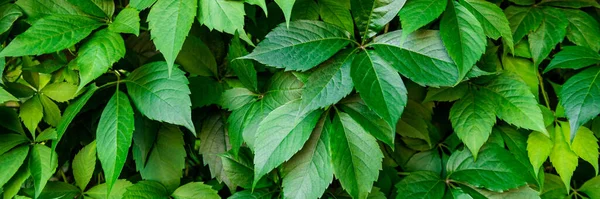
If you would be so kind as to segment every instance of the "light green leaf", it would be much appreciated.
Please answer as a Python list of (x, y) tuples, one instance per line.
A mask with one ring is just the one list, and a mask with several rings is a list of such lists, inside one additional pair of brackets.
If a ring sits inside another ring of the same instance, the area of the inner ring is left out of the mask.
[(9, 101), (18, 101), (18, 99), (12, 95), (12, 94), (7, 91), (2, 87), (0, 87), (0, 104), (2, 104)]
[(325, 126), (330, 137), (330, 145), (331, 159), (333, 166), (335, 176), (340, 182), (343, 188), (354, 198), (366, 198), (373, 187), (373, 182), (378, 179), (379, 171), (382, 167), (382, 163), (383, 155), (375, 138), (367, 132), (354, 120), (348, 114), (339, 112), (338, 111), (330, 127)]
[(408, 35), (413, 32), (426, 25), (433, 21), (441, 15), (445, 9), (447, 5), (448, 1), (440, 0), (441, 1), (423, 0), (408, 0), (405, 6), (401, 9), (399, 13), (400, 21), (402, 26), (403, 34)]
[(351, 73), (355, 88), (359, 92), (361, 97), (370, 108), (381, 117), (394, 129), (398, 120), (402, 113), (407, 102), (407, 91), (401, 78), (397, 72), (392, 69), (389, 63), (384, 60), (377, 53), (377, 51), (365, 51), (357, 55), (352, 62)]
[(591, 49), (587, 47), (579, 46), (564, 46), (560, 52), (556, 53), (549, 65), (545, 68), (544, 73), (556, 68), (573, 69), (579, 69), (584, 68), (591, 65), (600, 63), (600, 55), (598, 52)]
[(211, 186), (203, 184), (202, 182), (191, 182), (176, 189), (171, 196), (175, 199), (193, 199), (197, 198), (214, 199), (219, 199), (221, 198), (218, 194), (216, 190), (213, 190)]
[(62, 50), (70, 47), (77, 43), (86, 37), (95, 29), (102, 25), (100, 22), (86, 17), (80, 16), (58, 15), (50, 15), (39, 20), (33, 23), (33, 25), (23, 33), (19, 35), (13, 40), (0, 52), (0, 56), (4, 57), (5, 56), (14, 57), (28, 55), (38, 55), (50, 53)]
[[(204, 165), (208, 165), (210, 172), (212, 178), (216, 178), (219, 182), (223, 182), (229, 186), (231, 185), (231, 181), (227, 178), (223, 165), (220, 155), (226, 153), (231, 147), (227, 136), (227, 132), (225, 129), (225, 124), (222, 117), (220, 113), (216, 113), (218, 114), (213, 114), (208, 117), (204, 119), (201, 130), (199, 136), (201, 143), (199, 148), (199, 152), (202, 156), (202, 160)], [(236, 188), (232, 186), (230, 188), (233, 190)]]
[(554, 145), (551, 152), (550, 156), (550, 160), (553, 166), (556, 170), (563, 182), (565, 187), (564, 187), (569, 193), (570, 187), (571, 178), (578, 164), (578, 156), (571, 149), (568, 142), (569, 142), (565, 136), (569, 134), (569, 124), (565, 122), (559, 122), (560, 126), (558, 124), (555, 128), (555, 131), (553, 135), (554, 140)]
[(469, 71), (485, 51), (486, 41), (484, 30), (476, 17), (463, 6), (457, 2), (451, 1), (454, 3), (448, 5), (440, 22), (440, 35), (449, 55), (454, 61), (458, 67), (459, 79), (463, 79)]
[(535, 99), (528, 86), (518, 77), (510, 73), (502, 73), (489, 83), (484, 88), (488, 90), (489, 95), (492, 100), (493, 104), (497, 105), (496, 110), (497, 117), (505, 121), (510, 124), (520, 127), (537, 131), (547, 134), (544, 123), (543, 117)]
[(150, 152), (146, 166), (139, 172), (144, 180), (150, 180), (157, 181), (164, 185), (169, 192), (171, 192), (177, 188), (183, 175), (183, 170), (185, 167), (185, 162), (186, 152), (184, 147), (183, 134), (176, 126), (168, 125), (163, 125), (160, 129), (157, 135), (156, 142), (151, 152)]
[[(29, 179), (31, 175), (28, 167), (26, 166), (21, 166), (21, 167), (14, 176), (13, 174), (12, 178), (4, 185), (3, 190), (4, 188), (3, 197), (6, 198), (12, 198), (18, 193), (22, 186), (25, 181)], [(49, 187), (48, 185), (47, 188)]]
[(96, 141), (93, 141), (80, 150), (75, 156), (72, 163), (73, 176), (77, 185), (81, 190), (85, 190), (93, 175), (96, 163)]
[(389, 146), (394, 148), (394, 140), (396, 133), (385, 120), (381, 118), (374, 112), (370, 109), (360, 97), (356, 96), (352, 96), (343, 100), (343, 101), (339, 103), (341, 109), (350, 116), (366, 130), (369, 133)]
[(67, 82), (56, 82), (58, 83), (53, 83), (46, 86), (41, 90), (41, 94), (42, 93), (51, 99), (58, 102), (65, 102), (74, 98), (77, 91), (77, 86), (69, 83)]
[(44, 121), (53, 127), (57, 126), (61, 119), (61, 114), (60, 110), (56, 104), (54, 102), (44, 95), (38, 95), (38, 96), (43, 107), (44, 114), (43, 119)]
[(554, 143), (552, 141), (548, 136), (543, 134), (539, 132), (533, 131), (529, 136), (527, 142), (527, 148), (528, 156), (534, 171), (537, 177), (539, 171), (540, 171), (543, 164), (548, 158), (551, 154)]
[(292, 11), (293, 8), (296, 0), (275, 0), (275, 2), (281, 9), (284, 15), (286, 22), (286, 26), (289, 27)]
[(184, 43), (181, 52), (177, 55), (176, 63), (182, 65), (183, 69), (188, 72), (198, 75), (203, 76), (218, 76), (217, 69), (217, 64), (213, 55), (209, 48), (200, 38), (191, 35), (187, 37)]
[(598, 139), (595, 137), (593, 132), (589, 129), (585, 127), (580, 127), (571, 145), (572, 151), (584, 160), (590, 163), (594, 168), (595, 174), (598, 175), (598, 162), (599, 157), (598, 152)]
[(114, 188), (111, 190), (109, 186), (108, 187), (106, 183), (97, 185), (91, 188), (87, 191), (84, 194), (93, 199), (119, 199), (123, 198), (124, 193), (126, 192), (128, 187), (132, 186), (132, 183), (126, 180), (121, 180), (114, 181)]
[(244, 9), (244, 1), (216, 0), (200, 0), (199, 3), (198, 16), (198, 20), (202, 25), (206, 25), (210, 30), (214, 29), (218, 31), (233, 34), (237, 31), (243, 31), (245, 10)]
[(28, 154), (29, 150), (29, 146), (22, 146), (11, 150), (4, 154), (0, 155), (0, 168), (3, 172), (0, 172), (0, 187), (3, 187), (17, 172), (23, 163)]
[(20, 134), (6, 133), (8, 134), (0, 134), (0, 140), (2, 140), (2, 142), (0, 142), (0, 155), (2, 155), (10, 150), (16, 146), (27, 142), (28, 140), (29, 139), (25, 136)]
[(266, 0), (245, 0), (245, 2), (252, 5), (256, 5), (260, 7), (264, 12), (266, 17), (267, 15), (268, 17), (268, 11), (267, 7)]
[(519, 58), (517, 57), (513, 57), (509, 55), (504, 55), (506, 56), (502, 56), (502, 65), (505, 71), (509, 71), (515, 74), (520, 77), (520, 79), (524, 81), (527, 85), (532, 94), (539, 100), (539, 82), (537, 74), (537, 68), (534, 64), (530, 59)]
[(531, 32), (536, 31), (541, 24), (543, 20), (543, 14), (540, 8), (535, 6), (525, 7), (513, 6), (509, 6), (503, 11), (509, 21), (511, 30), (513, 35), (514, 43), (518, 43), (522, 39)]
[[(74, 198), (81, 195), (81, 190), (80, 190), (75, 186), (64, 182), (56, 181), (50, 181), (45, 187), (44, 189), (38, 198)], [(27, 198), (25, 199), (29, 199), (31, 198)]]
[(484, 90), (475, 91), (471, 90), (468, 94), (454, 104), (450, 110), (450, 118), (453, 128), (457, 135), (463, 142), (473, 155), (475, 160), (477, 160), (477, 155), (480, 149), (487, 140), (492, 132), (492, 128), (496, 122), (495, 112), (493, 111), (495, 104), (492, 103), (492, 95)]
[(566, 15), (566, 19), (570, 22), (567, 29), (567, 39), (579, 46), (583, 46), (588, 47), (596, 51), (596, 52), (600, 50), (600, 43), (596, 42), (596, 41), (600, 40), (600, 25), (597, 20), (585, 12), (580, 10), (562, 9), (561, 11)]
[(596, 198), (600, 197), (600, 177), (598, 176), (595, 177), (587, 181), (579, 188), (578, 192), (582, 192), (584, 193), (591, 198)]
[(595, 117), (600, 113), (600, 67), (591, 67), (569, 78), (563, 86), (559, 95), (560, 103), (564, 108), (571, 127), (571, 141), (575, 136), (578, 128)]
[(127, 191), (123, 195), (123, 199), (169, 199), (169, 193), (161, 183), (154, 181), (139, 181), (139, 182), (127, 188)]
[(534, 65), (537, 66), (547, 57), (555, 46), (563, 40), (566, 35), (566, 29), (569, 23), (564, 14), (559, 9), (548, 7), (542, 9), (544, 19), (538, 29), (533, 32), (528, 36), (529, 40), (530, 50), (534, 61)]
[(329, 120), (328, 115), (326, 113), (320, 120), (301, 150), (293, 156), (290, 160), (283, 164), (281, 172), (283, 180), (282, 185), (285, 198), (310, 199), (316, 199), (320, 197), (331, 183), (333, 179), (333, 169), (330, 162), (329, 147), (329, 138), (327, 130), (324, 130), (325, 126), (326, 120)]
[(35, 141), (37, 142), (41, 142), (49, 140), (55, 140), (57, 136), (56, 134), (56, 130), (55, 129), (50, 127), (51, 128), (48, 128), (43, 131), (36, 137)]
[(157, 0), (130, 0), (129, 5), (130, 6), (134, 8), (135, 8), (140, 11), (145, 9), (148, 8), (154, 4)]
[(354, 28), (353, 19), (350, 12), (350, 7), (349, 0), (342, 1), (338, 0), (318, 0), (319, 9), (319, 13), (323, 21), (335, 25), (344, 29), (352, 34), (354, 33)]
[(157, 50), (159, 50), (165, 59), (168, 67), (169, 78), (172, 73), (175, 60), (184, 43), (186, 37), (190, 30), (196, 14), (197, 0), (160, 0), (151, 9), (147, 17), (148, 25), (153, 42), (155, 45)]
[(258, 129), (256, 133), (254, 167), (255, 173), (254, 186), (260, 178), (275, 168), (291, 158), (294, 154), (300, 150), (309, 137), (319, 118), (319, 116), (323, 111), (317, 110), (309, 112), (304, 111), (300, 100), (294, 100), (274, 110), (260, 122)]
[(98, 159), (100, 160), (105, 176), (107, 185), (108, 185), (107, 193), (110, 193), (113, 186), (117, 180), (122, 170), (128, 155), (128, 152), (131, 145), (134, 127), (134, 114), (128, 98), (126, 94), (118, 90), (117, 90), (104, 109), (101, 116), (96, 133)]
[(459, 76), (459, 70), (448, 54), (447, 50), (442, 41), (438, 31), (426, 30), (428, 31), (418, 31), (407, 35), (405, 39), (401, 39), (402, 35), (402, 31), (394, 31), (375, 38), (373, 42), (370, 46), (373, 46), (375, 52), (386, 61), (395, 64), (389, 64), (404, 76), (420, 85), (436, 87), (443, 86), (454, 86), (460, 81)]
[(221, 99), (219, 104), (224, 108), (230, 110), (236, 110), (243, 107), (244, 106), (257, 100), (257, 99), (259, 95), (245, 88), (234, 88), (227, 90), (222, 94)]
[(351, 9), (353, 17), (360, 34), (363, 45), (370, 38), (374, 36), (383, 29), (385, 25), (389, 23), (399, 12), (406, 2), (406, 0), (351, 0)]
[(66, 131), (66, 130), (72, 121), (95, 92), (99, 88), (95, 84), (91, 84), (87, 89), (85, 93), (66, 108), (61, 119), (56, 128), (57, 135), (57, 139), (52, 142), (52, 151), (55, 150), (58, 143)]
[(58, 165), (57, 154), (49, 148), (43, 145), (39, 144), (35, 144), (32, 148), (29, 157), (29, 169), (33, 178), (35, 190), (35, 198), (39, 197), (47, 182), (51, 178), (55, 171)]
[(106, 73), (111, 66), (125, 56), (125, 44), (123, 39), (120, 34), (103, 29), (97, 32), (80, 48), (79, 53), (75, 61), (79, 69), (80, 78), (80, 82), (78, 90), (80, 90), (88, 83), (99, 77), (103, 74)]
[(244, 86), (251, 90), (256, 91), (258, 90), (257, 81), (257, 73), (253, 63), (251, 60), (242, 60), (236, 58), (242, 57), (248, 54), (246, 49), (239, 39), (239, 35), (237, 33), (232, 39), (229, 48), (228, 57), (230, 65), (229, 65), (237, 75), (240, 80)]
[(545, 5), (561, 7), (573, 8), (592, 7), (600, 8), (600, 4), (597, 1), (593, 0), (541, 0), (543, 1), (538, 4), (541, 5)]
[(43, 116), (43, 107), (41, 102), (39, 96), (33, 96), (33, 97), (26, 101), (21, 106), (19, 110), (19, 116), (23, 122), (23, 123), (27, 129), (28, 129), (31, 134), (33, 138), (35, 138), (36, 130), (39, 123), (42, 120)]
[(495, 144), (488, 144), (482, 148), (476, 161), (474, 160), (472, 154), (465, 150), (453, 152), (448, 161), (446, 167), (449, 179), (461, 182), (465, 182), (476, 187), (482, 187), (492, 191), (500, 192), (526, 185), (525, 176), (521, 175), (525, 169), (522, 165), (514, 163), (518, 161), (507, 151), (502, 147)]
[(354, 54), (349, 53), (349, 51), (345, 51), (336, 55), (331, 59), (321, 64), (312, 72), (303, 88), (301, 101), (305, 110), (313, 110), (329, 106), (336, 103), (352, 92), (353, 88), (352, 80), (350, 76), (350, 72), (353, 58), (354, 58)]
[(119, 12), (119, 13), (111, 24), (109, 24), (108, 29), (109, 30), (113, 32), (120, 33), (128, 33), (133, 34), (137, 36), (139, 35), (140, 27), (140, 20), (139, 11), (133, 8), (127, 7)]
[(398, 195), (396, 197), (397, 199), (412, 198), (430, 198), (434, 199), (443, 197), (446, 190), (445, 183), (441, 180), (439, 175), (430, 171), (418, 171), (412, 173), (400, 181), (396, 186)]
[(495, 4), (488, 2), (484, 0), (464, 0), (460, 3), (471, 12), (477, 19), (480, 22), (485, 34), (489, 37), (493, 39), (497, 39), (501, 36), (504, 44), (509, 47), (510, 51), (514, 51), (513, 46), (514, 48), (513, 38), (509, 24), (508, 20), (501, 9)]
[(173, 67), (170, 76), (165, 62), (153, 62), (136, 69), (128, 77), (127, 86), (130, 97), (138, 110), (144, 115), (150, 119), (184, 126), (194, 134), (196, 134), (194, 126), (191, 120), (191, 102), (189, 97), (190, 91), (187, 85), (188, 81), (183, 71)]
[(44, 16), (51, 15), (74, 15), (85, 16), (87, 15), (84, 11), (72, 4), (67, 0), (20, 0), (15, 3), (20, 7), (30, 20), (34, 21)]
[(0, 34), (2, 34), (8, 31), (16, 20), (24, 14), (22, 12), (17, 5), (13, 4), (7, 4), (0, 7)]
[(328, 59), (338, 51), (349, 43), (350, 34), (334, 25), (323, 22), (302, 20), (290, 22), (290, 27), (279, 25), (268, 34), (263, 41), (259, 43), (252, 53), (243, 57), (246, 59), (252, 59), (269, 66), (291, 70), (305, 71), (310, 69)]
[(426, 102), (437, 101), (450, 102), (455, 101), (462, 98), (462, 97), (466, 95), (469, 90), (469, 86), (465, 83), (460, 83), (462, 84), (459, 84), (454, 87), (445, 87), (437, 88), (429, 87), (428, 90), (427, 94), (424, 100), (422, 101)]

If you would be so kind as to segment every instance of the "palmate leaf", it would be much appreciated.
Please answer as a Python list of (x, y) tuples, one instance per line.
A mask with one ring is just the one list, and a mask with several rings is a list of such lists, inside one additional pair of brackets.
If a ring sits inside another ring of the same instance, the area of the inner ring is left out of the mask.
[(491, 98), (492, 96), (484, 90), (476, 91), (471, 90), (470, 92), (454, 104), (450, 110), (450, 118), (453, 128), (458, 136), (472, 153), (476, 161), (477, 159), (477, 155), (479, 150), (488, 139), (492, 132), (492, 128), (496, 122), (496, 118), (494, 110), (495, 108)]
[(352, 96), (345, 99), (339, 103), (339, 107), (346, 113), (350, 116), (358, 123), (368, 132), (376, 138), (386, 144), (393, 148), (394, 144), (394, 140), (396, 133), (387, 122), (370, 109), (360, 97), (356, 96)]
[(246, 59), (252, 59), (269, 66), (291, 70), (305, 71), (319, 64), (328, 59), (344, 47), (351, 41), (349, 33), (334, 25), (323, 22), (315, 21), (300, 20), (291, 22), (289, 28), (283, 25), (278, 26), (266, 35), (265, 40), (259, 43), (252, 53), (243, 57)]
[(540, 26), (543, 20), (543, 14), (540, 8), (535, 6), (527, 7), (510, 6), (503, 11), (509, 21), (511, 30), (513, 35), (514, 43), (517, 43), (523, 39), (526, 35), (535, 30)]
[(33, 23), (33, 25), (23, 33), (18, 35), (13, 41), (0, 52), (0, 56), (10, 56), (12, 57), (28, 55), (38, 55), (50, 53), (65, 49), (70, 47), (77, 43), (86, 37), (95, 29), (102, 25), (102, 23), (88, 17), (71, 15), (49, 15)]
[(399, 13), (400, 21), (402, 25), (403, 34), (408, 35), (413, 32), (433, 21), (441, 15), (445, 9), (447, 5), (448, 1), (414, 0), (408, 0), (404, 6)]
[(130, 97), (138, 110), (147, 117), (151, 119), (184, 126), (194, 134), (196, 134), (195, 129), (191, 120), (191, 102), (189, 97), (190, 91), (187, 85), (188, 81), (183, 71), (177, 68), (173, 68), (170, 76), (165, 62), (153, 62), (136, 69), (129, 75), (126, 83)]
[(565, 46), (562, 50), (554, 55), (554, 57), (548, 66), (544, 69), (544, 73), (556, 68), (573, 69), (580, 69), (591, 65), (600, 63), (600, 53), (597, 52), (587, 47), (579, 46)]
[(563, 85), (559, 96), (561, 104), (564, 108), (571, 127), (570, 136), (570, 141), (574, 138), (579, 127), (591, 120), (599, 114), (600, 114), (600, 67), (592, 67), (578, 73), (567, 80), (564, 85)]
[(125, 56), (125, 44), (123, 38), (117, 33), (104, 29), (95, 33), (79, 50), (79, 54), (75, 61), (79, 70), (80, 81), (78, 90), (81, 90), (85, 85), (104, 74), (112, 65)]
[(401, 115), (407, 102), (407, 91), (401, 78), (397, 72), (393, 70), (385, 60), (374, 51), (364, 51), (357, 55), (352, 62), (351, 71), (352, 80), (361, 97), (370, 108), (387, 122), (394, 130), (397, 122)]
[(484, 30), (478, 20), (470, 11), (460, 4), (452, 0), (452, 4), (448, 4), (440, 22), (440, 35), (444, 44), (448, 50), (448, 53), (452, 58), (458, 67), (459, 80), (460, 78), (462, 80), (485, 51), (486, 42), (485, 37)]
[(21, 120), (25, 126), (29, 131), (33, 138), (35, 138), (36, 130), (40, 121), (42, 120), (43, 116), (43, 107), (40, 101), (40, 100), (39, 96), (33, 96), (33, 97), (23, 103), (20, 108), (19, 112), (19, 116)]
[(335, 116), (330, 126), (326, 125), (330, 138), (329, 142), (332, 162), (335, 176), (340, 182), (343, 188), (354, 198), (366, 198), (373, 187), (373, 182), (377, 179), (382, 166), (383, 155), (375, 138), (367, 132), (354, 120), (347, 113), (338, 112)]
[(294, 100), (272, 111), (260, 124), (256, 133), (254, 167), (255, 172), (254, 185), (259, 181), (261, 177), (269, 172), (273, 169), (291, 158), (294, 154), (300, 150), (309, 137), (319, 118), (322, 111), (318, 110), (308, 112), (303, 110), (300, 100)]
[(354, 30), (354, 26), (352, 17), (350, 11), (350, 4), (348, 0), (344, 1), (334, 0), (318, 0), (319, 9), (319, 13), (321, 17), (325, 22), (336, 25), (353, 34)]
[(417, 171), (413, 172), (397, 184), (396, 184), (398, 196), (397, 194), (396, 199), (413, 198), (429, 198), (434, 199), (443, 197), (446, 190), (446, 186), (445, 184), (438, 174), (430, 171)]
[(105, 175), (107, 187), (106, 192), (110, 193), (114, 184), (117, 180), (125, 164), (132, 141), (134, 126), (133, 110), (126, 94), (118, 90), (117, 90), (104, 109), (101, 116), (96, 133), (98, 159), (100, 160)]
[(406, 2), (406, 0), (351, 0), (351, 9), (354, 20), (359, 31), (362, 39), (363, 43), (370, 38), (374, 36), (383, 29), (385, 25), (391, 21), (399, 12)]
[(245, 10), (244, 9), (244, 1), (214, 0), (200, 0), (198, 8), (198, 20), (201, 24), (206, 25), (210, 30), (215, 29), (215, 30), (228, 33), (233, 34), (237, 31), (243, 31)]
[(579, 46), (585, 46), (590, 48), (596, 51), (596, 52), (600, 50), (600, 43), (594, 41), (600, 40), (600, 25), (597, 20), (585, 12), (580, 10), (562, 9), (561, 11), (566, 15), (566, 19), (570, 22), (567, 29), (567, 39)]
[(512, 35), (508, 20), (500, 8), (496, 5), (492, 3), (488, 2), (484, 0), (464, 0), (460, 3), (471, 12), (477, 19), (481, 24), (485, 34), (489, 37), (493, 39), (497, 39), (500, 37), (502, 37), (504, 44), (509, 47), (510, 50), (513, 51), (514, 44)]
[(544, 7), (542, 11), (544, 19), (539, 28), (532, 33), (528, 35), (529, 41), (530, 49), (534, 63), (536, 66), (540, 64), (542, 60), (546, 58), (555, 46), (563, 40), (566, 34), (566, 29), (569, 23), (564, 14), (559, 9), (548, 7)]
[(164, 57), (167, 63), (169, 76), (171, 76), (175, 60), (184, 43), (186, 37), (190, 30), (196, 14), (197, 0), (159, 0), (150, 10), (147, 20), (149, 24), (148, 28), (150, 31), (152, 39), (156, 47)]

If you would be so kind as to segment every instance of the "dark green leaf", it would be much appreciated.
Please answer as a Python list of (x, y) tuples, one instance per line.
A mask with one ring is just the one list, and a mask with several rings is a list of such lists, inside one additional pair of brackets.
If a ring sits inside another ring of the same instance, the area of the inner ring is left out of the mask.
[(492, 132), (492, 128), (496, 122), (496, 118), (494, 110), (494, 106), (491, 94), (484, 90), (472, 91), (466, 95), (460, 100), (455, 103), (450, 110), (450, 118), (453, 128), (457, 135), (471, 152), (476, 160), (479, 149), (486, 143), (489, 137)]
[(0, 34), (2, 34), (8, 31), (16, 20), (24, 14), (22, 12), (17, 5), (13, 4), (8, 4), (0, 7)]
[(488, 2), (484, 0), (464, 0), (460, 3), (471, 12), (477, 19), (481, 24), (485, 34), (489, 37), (493, 39), (497, 39), (500, 37), (502, 37), (504, 44), (509, 47), (512, 53), (514, 44), (512, 35), (508, 20), (500, 8), (496, 5), (492, 3)]
[(57, 135), (57, 139), (52, 142), (52, 150), (55, 150), (58, 143), (61, 139), (70, 124), (75, 117), (81, 110), (83, 107), (92, 96), (98, 88), (95, 84), (91, 84), (87, 89), (85, 93), (66, 108), (61, 119), (56, 128)]
[(29, 169), (33, 178), (35, 190), (35, 194), (36, 198), (39, 197), (42, 191), (46, 185), (48, 181), (54, 173), (58, 165), (57, 154), (49, 148), (43, 145), (39, 144), (34, 144), (29, 155)]
[(313, 110), (331, 105), (336, 103), (353, 91), (353, 85), (350, 73), (353, 56), (353, 54), (346, 53), (341, 53), (335, 56), (331, 59), (323, 63), (314, 70), (309, 77), (302, 91), (302, 105), (305, 110)]
[(445, 9), (447, 5), (448, 1), (442, 0), (435, 1), (429, 0), (408, 0), (405, 6), (400, 10), (399, 15), (404, 35), (408, 35), (413, 32), (433, 21), (440, 16)]
[(223, 108), (230, 110), (236, 110), (240, 108), (257, 100), (257, 98), (259, 95), (245, 88), (233, 88), (228, 90), (227, 90), (222, 94), (221, 99), (219, 103)]
[(144, 180), (150, 180), (157, 181), (164, 185), (169, 192), (175, 190), (180, 185), (180, 179), (183, 175), (183, 170), (185, 166), (185, 162), (186, 152), (184, 147), (183, 134), (176, 126), (168, 125), (163, 125), (158, 132), (155, 143), (148, 157), (147, 164), (140, 172), (141, 175)]
[(318, 2), (320, 15), (323, 20), (324, 21), (331, 24), (336, 25), (353, 34), (354, 28), (353, 19), (350, 12), (350, 7), (349, 0), (319, 0)]
[(528, 7), (510, 6), (504, 10), (504, 13), (508, 19), (515, 43), (517, 43), (527, 35), (532, 32), (538, 29), (542, 22), (544, 17), (542, 12), (540, 8), (534, 6)]
[(542, 9), (544, 19), (538, 29), (531, 33), (528, 37), (529, 39), (530, 49), (534, 62), (536, 66), (540, 64), (549, 54), (555, 46), (563, 40), (566, 35), (566, 29), (569, 23), (564, 14), (559, 9), (547, 7)]
[(405, 0), (351, 0), (351, 9), (353, 17), (360, 34), (363, 44), (368, 39), (374, 36), (383, 29), (385, 25), (389, 23), (398, 13), (407, 1)]
[(125, 56), (125, 45), (121, 35), (104, 29), (95, 33), (81, 48), (79, 51), (79, 55), (76, 60), (76, 63), (79, 69), (80, 79), (80, 84), (78, 90), (80, 90), (88, 83), (99, 77), (106, 72), (112, 65)]
[(241, 60), (235, 59), (241, 57), (246, 56), (248, 53), (246, 49), (243, 45), (239, 39), (237, 33), (231, 41), (229, 48), (228, 57), (230, 66), (237, 75), (244, 86), (251, 90), (256, 91), (258, 90), (257, 81), (257, 73), (253, 63), (251, 60)]
[(557, 68), (576, 69), (580, 69), (591, 65), (600, 63), (600, 54), (597, 52), (589, 48), (580, 46), (565, 46), (561, 51), (556, 54), (548, 66), (545, 68), (544, 73)]
[(358, 123), (368, 132), (376, 138), (380, 140), (391, 147), (395, 146), (394, 145), (394, 139), (396, 134), (389, 124), (385, 120), (381, 118), (374, 112), (369, 108), (361, 98), (357, 96), (355, 96), (346, 99), (341, 102), (340, 108), (346, 113), (350, 116)]
[(596, 52), (600, 50), (600, 43), (594, 41), (600, 40), (600, 25), (597, 20), (585, 12), (578, 10), (563, 9), (562, 11), (566, 15), (566, 19), (569, 21), (569, 25), (567, 29), (567, 38), (572, 42), (580, 46), (588, 47), (596, 51)]
[[(211, 115), (203, 121), (201, 130), (199, 136), (201, 143), (199, 148), (199, 152), (202, 156), (202, 158), (204, 165), (208, 165), (210, 172), (212, 178), (216, 178), (219, 182), (223, 182), (229, 186), (231, 182), (227, 177), (225, 172), (221, 158), (218, 154), (224, 154), (231, 148), (225, 127), (225, 124), (221, 115), (216, 113), (215, 115)], [(230, 187), (231, 189), (235, 189), (235, 187)]]
[(0, 134), (0, 140), (2, 140), (2, 142), (0, 142), (0, 155), (2, 155), (7, 152), (9, 151), (16, 146), (27, 142), (28, 141), (27, 137), (23, 136), (24, 135), (16, 134), (9, 133), (7, 134)]
[(29, 146), (22, 146), (11, 150), (4, 154), (0, 155), (0, 168), (2, 171), (0, 174), (0, 187), (3, 187), (17, 172), (23, 163), (28, 154), (29, 150)]
[(129, 4), (131, 7), (135, 8), (140, 11), (145, 9), (148, 8), (158, 0), (131, 0)]
[(566, 81), (559, 96), (561, 104), (564, 108), (571, 127), (571, 140), (574, 138), (578, 128), (595, 117), (600, 113), (600, 67), (591, 67), (573, 76)]
[(398, 196), (397, 194), (396, 199), (411, 198), (424, 198), (439, 199), (443, 197), (446, 190), (445, 184), (442, 180), (438, 174), (428, 171), (416, 171), (418, 172), (413, 172), (397, 184), (396, 184)]

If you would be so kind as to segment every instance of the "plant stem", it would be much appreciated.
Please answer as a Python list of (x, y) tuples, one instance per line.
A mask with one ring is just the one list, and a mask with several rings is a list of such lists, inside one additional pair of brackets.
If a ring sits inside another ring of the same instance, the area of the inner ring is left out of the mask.
[(543, 78), (541, 75), (539, 71), (536, 72), (537, 76), (541, 90), (546, 106), (548, 109), (552, 110), (550, 106), (549, 99), (544, 87)]

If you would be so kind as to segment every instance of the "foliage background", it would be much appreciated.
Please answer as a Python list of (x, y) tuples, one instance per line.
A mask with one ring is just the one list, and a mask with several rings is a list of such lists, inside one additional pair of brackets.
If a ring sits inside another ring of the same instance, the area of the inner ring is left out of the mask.
[(0, 31), (3, 47), (0, 54), (0, 192), (3, 198), (441, 198), (600, 198), (600, 180), (598, 176), (598, 137), (600, 133), (600, 24), (600, 4), (595, 0), (279, 0), (0, 0)]

